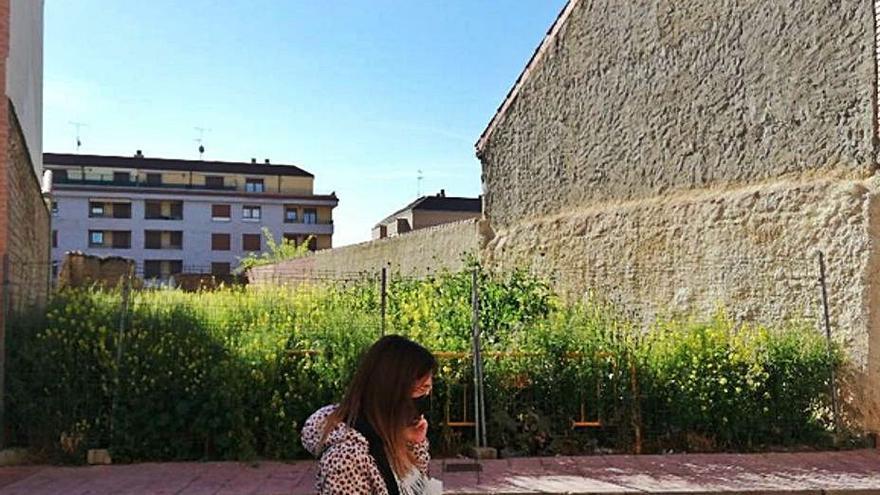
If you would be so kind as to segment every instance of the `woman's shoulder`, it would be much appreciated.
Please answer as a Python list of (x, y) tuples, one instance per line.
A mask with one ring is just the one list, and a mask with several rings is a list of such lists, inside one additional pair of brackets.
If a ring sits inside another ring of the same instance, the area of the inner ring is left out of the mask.
[(325, 434), (327, 422), (338, 406), (334, 404), (320, 408), (307, 419), (302, 431), (301, 437), (303, 445), (308, 451), (317, 457), (321, 457), (322, 461), (329, 456), (334, 458), (353, 453), (368, 453), (368, 442), (361, 434), (344, 422), (340, 422), (330, 431)]
[(301, 432), (301, 441), (306, 450), (315, 456), (319, 456), (324, 449), (325, 437), (325, 425), (330, 415), (336, 410), (337, 406), (335, 404), (325, 406), (319, 409), (310, 416), (306, 421)]

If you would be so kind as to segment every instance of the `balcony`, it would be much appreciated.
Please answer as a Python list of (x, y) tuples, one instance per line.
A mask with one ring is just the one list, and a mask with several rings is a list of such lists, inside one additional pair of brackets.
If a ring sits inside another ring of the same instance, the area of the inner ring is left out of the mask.
[(234, 191), (238, 189), (237, 184), (233, 180), (231, 184), (224, 184), (223, 186), (213, 185), (200, 185), (161, 183), (148, 183), (145, 181), (127, 180), (129, 181), (115, 180), (110, 176), (94, 179), (82, 179), (57, 176), (52, 178), (55, 185), (68, 185), (91, 186), (122, 188), (166, 189), (208, 190), (227, 191)]
[(334, 228), (332, 220), (325, 221), (320, 221), (316, 223), (290, 222), (285, 222), (283, 225), (283, 229), (285, 233), (296, 234), (319, 234), (330, 235), (334, 233)]

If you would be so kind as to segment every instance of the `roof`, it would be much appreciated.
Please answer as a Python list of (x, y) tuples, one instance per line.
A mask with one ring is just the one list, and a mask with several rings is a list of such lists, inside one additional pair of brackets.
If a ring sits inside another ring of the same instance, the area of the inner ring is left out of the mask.
[(480, 197), (476, 198), (458, 197), (435, 196), (422, 196), (409, 204), (381, 220), (376, 226), (382, 225), (386, 223), (403, 212), (410, 210), (429, 211), (444, 211), (467, 212), (482, 213), (482, 200)]
[(257, 163), (192, 160), (99, 155), (77, 154), (43, 153), (44, 166), (78, 166), (159, 170), (191, 171), (202, 172), (231, 173), (261, 175), (314, 177), (312, 174), (294, 165)]
[(542, 41), (533, 53), (530, 59), (507, 94), (478, 140), (474, 145), (479, 157), (492, 133), (506, 113), (512, 103), (518, 95), (521, 88), (531, 73), (554, 42), (559, 32), (573, 10), (580, 0), (568, 0), (545, 35)]

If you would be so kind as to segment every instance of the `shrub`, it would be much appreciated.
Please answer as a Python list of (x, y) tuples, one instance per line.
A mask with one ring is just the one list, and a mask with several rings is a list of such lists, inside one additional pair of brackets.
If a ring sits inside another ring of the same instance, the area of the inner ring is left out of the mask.
[[(295, 458), (304, 456), (297, 432), (311, 411), (340, 397), (362, 351), (379, 336), (381, 326), (377, 284), (366, 281), (352, 284), (301, 284), (295, 287), (250, 289), (229, 288), (212, 292), (185, 293), (172, 290), (134, 292), (126, 307), (119, 291), (66, 290), (54, 295), (44, 315), (13, 320), (9, 335), (8, 418), (15, 443), (30, 445), (62, 461), (82, 460), (85, 448), (108, 447), (119, 460)], [(829, 354), (821, 335), (807, 325), (792, 324), (778, 328), (736, 324), (721, 312), (708, 319), (658, 320), (644, 329), (620, 315), (613, 307), (596, 303), (562, 304), (545, 283), (521, 271), (495, 274), (480, 271), (480, 326), (483, 332), (489, 441), (509, 455), (542, 455), (590, 452), (600, 448), (631, 452), (639, 442), (644, 451), (757, 449), (806, 443), (818, 445), (827, 437), (828, 372), (844, 360), (838, 348)], [(472, 442), (473, 430), (443, 426), (442, 419), (472, 419), (472, 365), (466, 354), (471, 346), (470, 272), (441, 274), (423, 281), (394, 278), (389, 287), (386, 331), (404, 334), (437, 351), (445, 351), (432, 400), (432, 443), (439, 453), (455, 453)], [(572, 429), (572, 420), (600, 420), (602, 427)]]

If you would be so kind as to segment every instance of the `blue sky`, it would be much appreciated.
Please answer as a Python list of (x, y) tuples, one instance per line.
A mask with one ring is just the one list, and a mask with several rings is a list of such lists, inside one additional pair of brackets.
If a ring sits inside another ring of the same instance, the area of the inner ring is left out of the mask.
[(416, 197), (418, 169), (423, 170), (422, 193), (433, 193), (444, 187), (448, 195), (475, 196), (480, 193), (480, 167), (472, 146), (564, 4), (563, 0), (452, 1), (392, 0), (331, 1), (267, 0), (47, 0), (45, 10), (44, 63), (44, 152), (74, 152), (75, 131), (70, 122), (83, 122), (81, 153), (128, 155), (141, 148), (147, 156), (198, 158), (195, 127), (204, 127), (205, 159), (246, 161), (253, 157), (298, 165), (316, 174), (316, 193), (337, 192), (335, 245), (367, 240), (372, 224)]

